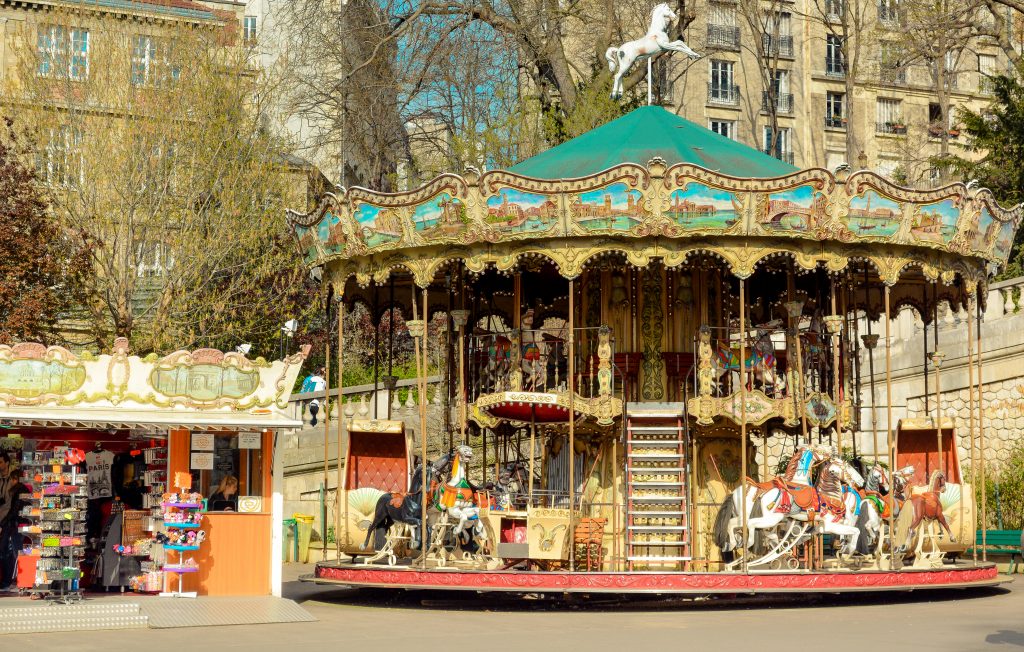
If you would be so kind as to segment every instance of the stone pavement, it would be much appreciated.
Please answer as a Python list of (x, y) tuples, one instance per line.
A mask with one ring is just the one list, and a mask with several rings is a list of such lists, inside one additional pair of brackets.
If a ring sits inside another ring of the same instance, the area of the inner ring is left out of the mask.
[(145, 648), (146, 652), (178, 651), (198, 646), (205, 650), (279, 650), (301, 646), (302, 650), (470, 649), (491, 652), (534, 650), (635, 650), (639, 652), (688, 649), (769, 651), (799, 648), (862, 652), (873, 648), (962, 652), (977, 650), (1024, 649), (1024, 584), (1013, 583), (1002, 589), (895, 594), (828, 596), (821, 599), (725, 603), (714, 601), (670, 605), (630, 600), (623, 604), (611, 605), (579, 600), (569, 604), (462, 594), (456, 595), (371, 591), (361, 592), (292, 581), (312, 568), (287, 564), (285, 596), (298, 601), (318, 621), (305, 623), (170, 630), (137, 630), (4, 636), (4, 650), (69, 649), (84, 652)]

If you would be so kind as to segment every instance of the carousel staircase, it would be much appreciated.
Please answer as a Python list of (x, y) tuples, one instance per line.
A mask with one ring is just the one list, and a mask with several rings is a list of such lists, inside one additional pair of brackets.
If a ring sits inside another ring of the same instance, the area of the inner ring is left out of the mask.
[(689, 475), (686, 432), (684, 428), (683, 403), (630, 403), (627, 407), (626, 441), (625, 446), (627, 481), (626, 485), (627, 561), (630, 570), (686, 570), (691, 557), (688, 479)]

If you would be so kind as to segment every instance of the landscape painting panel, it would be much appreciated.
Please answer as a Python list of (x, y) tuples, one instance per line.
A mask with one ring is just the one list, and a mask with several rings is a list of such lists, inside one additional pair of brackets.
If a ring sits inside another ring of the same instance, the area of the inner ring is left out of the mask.
[(728, 230), (742, 219), (742, 204), (734, 193), (710, 187), (701, 183), (690, 182), (680, 189), (675, 190), (670, 196), (666, 215), (684, 229), (697, 231), (708, 230)]
[(770, 194), (765, 202), (763, 214), (757, 219), (763, 228), (774, 231), (784, 231), (801, 233), (813, 231), (826, 217), (827, 200), (823, 193), (816, 191), (811, 185), (804, 185)]
[(358, 203), (354, 215), (359, 226), (362, 231), (363, 239), (368, 247), (373, 248), (399, 241), (402, 237), (402, 218), (397, 209), (386, 208), (364, 203)]
[(864, 194), (851, 197), (848, 217), (844, 220), (848, 230), (858, 237), (891, 237), (899, 231), (902, 217), (902, 208), (899, 203), (872, 190), (868, 190)]
[(911, 233), (914, 238), (920, 241), (936, 243), (948, 243), (955, 234), (960, 211), (953, 199), (947, 199), (940, 202), (921, 206), (915, 216), (911, 228)]
[(521, 191), (511, 188), (502, 188), (497, 195), (487, 198), (487, 214), (486, 221), (489, 226), (505, 231), (519, 233), (542, 233), (552, 230), (557, 222), (558, 212), (556, 200), (549, 196)]
[(643, 197), (639, 190), (631, 189), (624, 183), (615, 183), (604, 188), (582, 193), (570, 205), (570, 209), (576, 222), (588, 230), (613, 231), (627, 232), (640, 224), (647, 215), (642, 203)]

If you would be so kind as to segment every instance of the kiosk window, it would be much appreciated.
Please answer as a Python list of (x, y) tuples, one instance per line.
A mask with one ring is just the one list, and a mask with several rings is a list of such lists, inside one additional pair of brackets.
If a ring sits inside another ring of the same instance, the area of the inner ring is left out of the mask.
[[(213, 469), (192, 469), (193, 487), (208, 498), (214, 494), (225, 477), (232, 476), (238, 480), (238, 489), (235, 499), (239, 496), (262, 496), (264, 467), (262, 448), (247, 448), (253, 441), (262, 442), (260, 434), (214, 433)], [(224, 506), (209, 504), (210, 511), (217, 511)]]

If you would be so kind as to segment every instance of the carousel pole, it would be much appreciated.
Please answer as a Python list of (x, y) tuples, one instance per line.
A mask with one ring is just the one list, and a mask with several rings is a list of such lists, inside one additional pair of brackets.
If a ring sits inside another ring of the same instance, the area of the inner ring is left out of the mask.
[(985, 439), (983, 401), (983, 356), (981, 331), (982, 321), (981, 305), (979, 300), (976, 304), (976, 343), (978, 375), (978, 430), (979, 434), (978, 453), (978, 464), (980, 468), (981, 502), (982, 562), (987, 561), (987, 475), (984, 463), (984, 453)]
[[(746, 324), (745, 278), (739, 278), (739, 284), (740, 336), (739, 340), (740, 346), (740, 413), (741, 421), (740, 425), (741, 469), (739, 484), (745, 493), (748, 461), (747, 456), (747, 439), (746, 406), (747, 397), (746, 386), (745, 344)], [(747, 553), (749, 548), (748, 535), (748, 520), (747, 509), (741, 509), (743, 540), (742, 572), (747, 573)]]
[(530, 448), (529, 473), (530, 480), (528, 490), (529, 506), (534, 508), (533, 497), (534, 491), (535, 453), (536, 425), (536, 404), (531, 404)]
[[(890, 491), (895, 491), (894, 475), (898, 449), (898, 441), (894, 442), (892, 401), (891, 356), (891, 323), (890, 300), (890, 286), (885, 283), (884, 288), (885, 332), (886, 387), (887, 409), (887, 439), (889, 459), (890, 483), (889, 481)], [(892, 568), (892, 562), (894, 558), (895, 546), (894, 509), (891, 509), (889, 519), (890, 549), (890, 571)], [(895, 497), (892, 503), (895, 507)]]
[[(344, 315), (343, 286), (337, 297), (338, 311), (338, 410), (336, 456), (336, 497), (343, 491), (343, 469), (342, 458), (344, 423), (344, 411), (342, 402), (344, 385), (343, 372), (344, 368), (343, 347), (343, 321)], [(339, 560), (340, 559), (341, 539), (339, 535), (341, 531), (341, 520), (342, 510), (337, 507), (338, 503), (336, 498), (335, 522), (335, 542)], [(344, 512), (347, 516), (349, 505), (347, 490), (344, 494)], [(347, 517), (346, 518), (346, 542), (347, 540)]]
[[(425, 369), (422, 365), (425, 358), (421, 358), (420, 343), (420, 337), (416, 333), (411, 333), (414, 344), (414, 354), (417, 379), (417, 388), (419, 401), (421, 450), (421, 456), (420, 460), (422, 497), (421, 506), (420, 545), (420, 559), (424, 569), (427, 563), (426, 554), (428, 549), (427, 534), (427, 505), (429, 501), (429, 487), (427, 483), (427, 438), (424, 407)], [(418, 318), (416, 290), (413, 284), (411, 302), (413, 314), (413, 321), (420, 321), (422, 329), (423, 344), (426, 349), (426, 323)], [(424, 289), (424, 307), (426, 307), (426, 293)]]
[(786, 302), (785, 307), (792, 322), (791, 327), (796, 348), (796, 359), (794, 363), (797, 379), (794, 395), (800, 417), (803, 442), (809, 444), (810, 440), (808, 434), (806, 408), (804, 398), (804, 374), (802, 366), (802, 347), (800, 333), (800, 321), (802, 316), (803, 302), (796, 300)]
[(834, 279), (831, 284), (830, 298), (831, 304), (831, 314), (827, 324), (831, 337), (833, 356), (833, 400), (836, 406), (835, 424), (836, 442), (836, 449), (841, 458), (842, 455), (842, 445), (843, 441), (841, 416), (842, 412), (842, 401), (840, 365), (840, 340), (842, 336), (842, 320), (837, 313), (836, 283)]
[(569, 416), (568, 428), (569, 490), (569, 519), (570, 524), (568, 538), (570, 543), (569, 552), (569, 571), (574, 570), (575, 552), (573, 543), (574, 537), (575, 473), (575, 453), (574, 449), (575, 437), (575, 414), (574, 410), (575, 384), (575, 285), (574, 280), (570, 278), (568, 297), (569, 301), (568, 348), (568, 381), (567, 385), (569, 390), (568, 400)]
[[(329, 456), (328, 451), (329, 447), (330, 421), (330, 391), (331, 369), (330, 364), (331, 350), (332, 321), (331, 317), (332, 289), (328, 292), (326, 308), (327, 324), (327, 333), (325, 341), (325, 388), (324, 411), (324, 442), (323, 446), (324, 462), (323, 470), (324, 474), (323, 483), (325, 498), (329, 480)], [(323, 548), (322, 557), (324, 562), (327, 558), (327, 548), (326, 543)], [(322, 523), (323, 528), (326, 529), (326, 523)], [(323, 535), (326, 542), (326, 531)], [(336, 491), (341, 491), (339, 486)]]
[(459, 287), (460, 291), (459, 332), (459, 383), (460, 405), (460, 428), (463, 445), (469, 445), (467, 430), (468, 410), (467, 404), (468, 396), (466, 384), (465, 353), (465, 332), (468, 322), (469, 315), (465, 305), (465, 273), (464, 268), (460, 267)]
[(874, 358), (874, 351), (878, 341), (878, 335), (872, 333), (872, 323), (868, 311), (870, 299), (870, 287), (868, 281), (868, 268), (865, 264), (864, 273), (865, 303), (865, 317), (867, 333), (861, 337), (864, 345), (868, 352), (869, 376), (869, 381), (871, 396), (871, 420), (873, 451), (873, 463), (878, 464), (878, 438), (875, 381)]
[[(968, 298), (967, 323), (968, 328), (967, 341), (969, 385), (968, 407), (969, 411), (968, 434), (970, 446), (972, 489), (976, 486), (974, 479), (975, 474), (974, 451), (975, 406), (974, 361), (974, 336), (972, 324), (972, 313), (975, 306), (975, 290), (971, 288)], [(960, 506), (960, 530), (964, 532), (964, 499), (961, 495)], [(973, 550), (974, 561), (976, 562), (976, 546), (972, 546)], [(964, 483), (964, 479), (960, 478), (961, 487)], [(956, 443), (954, 438), (954, 447)]]

